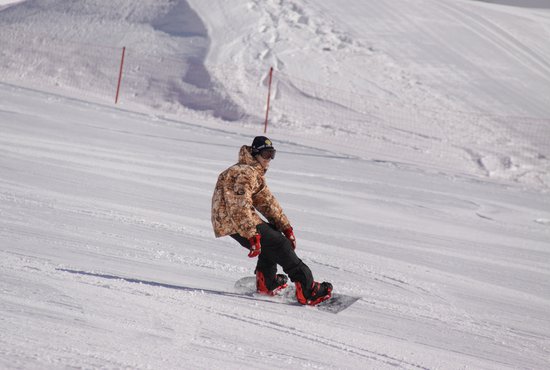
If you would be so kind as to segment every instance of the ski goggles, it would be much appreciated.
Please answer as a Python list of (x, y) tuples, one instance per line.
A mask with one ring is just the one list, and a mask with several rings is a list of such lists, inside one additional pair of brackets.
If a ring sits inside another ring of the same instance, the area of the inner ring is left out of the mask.
[(265, 150), (261, 150), (259, 154), (263, 159), (273, 159), (275, 158), (276, 150), (274, 149), (263, 149)]

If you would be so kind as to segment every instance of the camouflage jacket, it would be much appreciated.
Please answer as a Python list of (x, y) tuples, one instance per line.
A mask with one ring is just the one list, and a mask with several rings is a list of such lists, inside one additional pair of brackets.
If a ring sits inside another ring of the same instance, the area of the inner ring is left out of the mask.
[(264, 176), (266, 171), (261, 165), (251, 154), (251, 147), (244, 145), (239, 151), (239, 162), (226, 170), (219, 175), (212, 200), (212, 211), (211, 218), (215, 236), (219, 237), (237, 233), (248, 239), (257, 233), (256, 226), (263, 222), (256, 210), (260, 212), (267, 220), (282, 231), (288, 228), (290, 224), (280, 205), (267, 186)]

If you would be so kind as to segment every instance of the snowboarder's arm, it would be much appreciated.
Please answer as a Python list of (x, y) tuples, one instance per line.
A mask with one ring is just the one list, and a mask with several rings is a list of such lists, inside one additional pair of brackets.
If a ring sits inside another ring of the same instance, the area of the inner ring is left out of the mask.
[(269, 222), (275, 225), (278, 230), (283, 231), (288, 229), (291, 227), (288, 219), (279, 203), (275, 197), (266, 185), (254, 196), (254, 206), (260, 213), (266, 217)]

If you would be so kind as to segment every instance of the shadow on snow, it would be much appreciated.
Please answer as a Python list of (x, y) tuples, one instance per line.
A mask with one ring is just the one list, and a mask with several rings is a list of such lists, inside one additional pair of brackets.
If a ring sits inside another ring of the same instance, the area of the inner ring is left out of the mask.
[(155, 287), (165, 288), (169, 289), (213, 295), (225, 297), (232, 297), (254, 301), (260, 300), (264, 302), (280, 304), (288, 304), (284, 303), (255, 297), (253, 294), (245, 294), (230, 292), (207, 289), (187, 287), (187, 286), (176, 285), (133, 278), (124, 277), (108, 274), (99, 273), (84, 271), (60, 268), (55, 270), (73, 274), (100, 278), (105, 279), (122, 281)]

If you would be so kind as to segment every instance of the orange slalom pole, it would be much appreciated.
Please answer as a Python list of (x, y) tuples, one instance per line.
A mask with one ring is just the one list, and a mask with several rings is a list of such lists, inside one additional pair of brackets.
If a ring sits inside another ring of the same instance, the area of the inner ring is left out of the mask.
[(264, 128), (264, 133), (267, 133), (268, 117), (270, 106), (270, 101), (271, 91), (272, 81), (273, 71), (273, 67), (270, 68), (269, 77), (268, 93), (267, 102), (266, 114)]
[(118, 82), (117, 87), (116, 95), (115, 100), (115, 104), (119, 103), (118, 102), (119, 95), (123, 69), (125, 54), (125, 47), (123, 47), (122, 50), (122, 54), (120, 66)]

